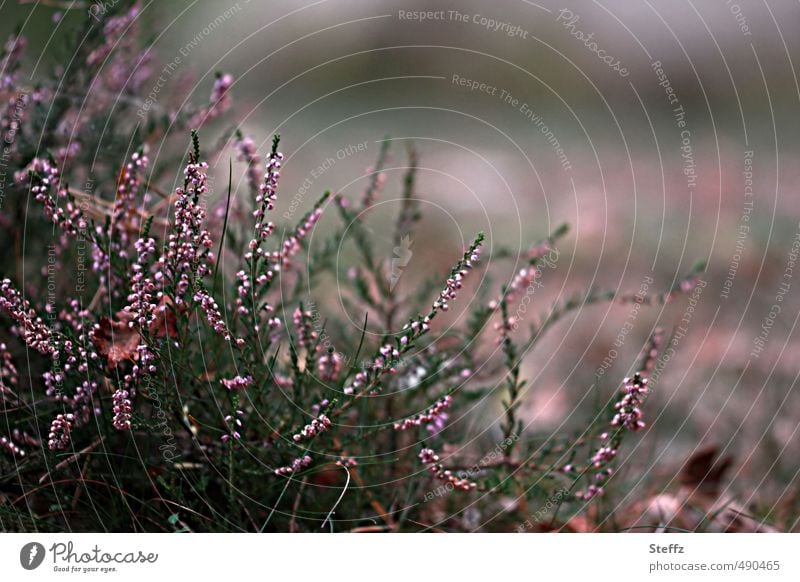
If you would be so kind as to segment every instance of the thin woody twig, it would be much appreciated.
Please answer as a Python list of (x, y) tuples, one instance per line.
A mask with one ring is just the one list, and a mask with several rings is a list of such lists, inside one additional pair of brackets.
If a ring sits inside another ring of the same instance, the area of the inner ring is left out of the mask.
[(48, 479), (52, 473), (62, 470), (72, 462), (77, 460), (83, 455), (90, 452), (105, 440), (105, 436), (101, 436), (92, 443), (83, 449), (75, 453), (57, 464), (52, 470), (45, 473), (39, 480), (39, 484), (43, 484)]

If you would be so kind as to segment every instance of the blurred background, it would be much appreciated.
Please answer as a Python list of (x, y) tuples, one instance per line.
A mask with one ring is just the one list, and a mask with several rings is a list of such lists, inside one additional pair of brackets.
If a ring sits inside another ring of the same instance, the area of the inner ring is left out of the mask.
[[(525, 360), (524, 373), (530, 380), (524, 406), (526, 422), (537, 430), (579, 429), (597, 401), (613, 394), (657, 324), (676, 334), (671, 355), (647, 404), (648, 431), (631, 457), (632, 470), (643, 470), (642, 486), (670, 477), (695, 448), (714, 443), (736, 458), (731, 489), (742, 498), (796, 499), (800, 444), (799, 341), (796, 327), (800, 304), (800, 282), (795, 276), (800, 220), (798, 145), (800, 4), (671, 1), (531, 2), (526, 0), (435, 2), (325, 0), (321, 1), (143, 2), (144, 30), (153, 47), (150, 75), (164, 83), (149, 105), (156, 111), (207, 101), (216, 71), (233, 74), (233, 115), (204, 130), (217, 183), (226, 182), (230, 148), (212, 146), (236, 128), (254, 136), (260, 152), (267, 152), (273, 132), (281, 132), (287, 157), (278, 208), (281, 215), (307, 210), (326, 188), (358, 199), (384, 139), (391, 139), (386, 186), (370, 221), (378, 236), (397, 210), (410, 142), (419, 153), (418, 189), (424, 214), (401, 285), (411, 287), (434, 268), (443, 271), (477, 229), (487, 232), (489, 253), (504, 246), (521, 252), (564, 221), (572, 226), (556, 268), (546, 272), (529, 314), (545, 312), (553, 301), (590, 286), (631, 293), (669, 289), (700, 259), (708, 265), (693, 296), (633, 313), (629, 305), (607, 304), (587, 307), (559, 324)], [(30, 41), (27, 69), (42, 70), (78, 20), (103, 4), (52, 2), (3, 6), (5, 35), (20, 25)], [(500, 407), (474, 419), (476, 433), (496, 421)], [(246, 193), (244, 168), (233, 175), (237, 194)], [(375, 254), (391, 258), (393, 245), (388, 235)], [(512, 277), (514, 264), (500, 265), (504, 277)]]

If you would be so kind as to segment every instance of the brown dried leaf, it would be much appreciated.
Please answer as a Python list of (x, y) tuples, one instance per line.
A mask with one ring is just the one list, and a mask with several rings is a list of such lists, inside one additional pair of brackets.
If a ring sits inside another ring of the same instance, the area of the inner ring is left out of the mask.
[(156, 317), (149, 329), (150, 333), (153, 337), (160, 338), (167, 337), (174, 338), (178, 338), (177, 319), (174, 309), (174, 305), (171, 299), (167, 295), (163, 295), (156, 309)]
[(107, 317), (102, 317), (92, 336), (92, 340), (101, 355), (106, 358), (110, 368), (114, 369), (120, 363), (124, 361), (133, 361), (137, 354), (137, 349), (142, 338), (137, 331), (128, 324), (132, 317), (128, 312), (118, 312), (119, 321), (113, 321)]
[(701, 449), (694, 453), (687, 461), (681, 470), (680, 477), (682, 484), (712, 497), (716, 497), (719, 493), (725, 474), (731, 466), (733, 461), (731, 457), (718, 458), (719, 450), (716, 446), (710, 446)]

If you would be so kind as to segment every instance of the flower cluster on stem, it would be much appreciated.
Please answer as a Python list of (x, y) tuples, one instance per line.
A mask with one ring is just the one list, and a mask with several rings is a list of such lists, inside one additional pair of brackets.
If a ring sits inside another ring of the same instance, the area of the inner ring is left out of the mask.
[(31, 192), (37, 201), (42, 203), (45, 215), (69, 237), (75, 237), (80, 232), (84, 231), (87, 224), (82, 212), (70, 195), (67, 188), (62, 186), (59, 171), (55, 164), (49, 160), (35, 157), (28, 167), (28, 172), (20, 172), (16, 174), (17, 181), (25, 181), (30, 174), (31, 180)]
[(390, 343), (382, 345), (373, 359), (373, 366), (358, 372), (353, 379), (343, 390), (344, 394), (360, 396), (374, 390), (384, 376), (396, 372), (395, 367), (402, 354), (409, 349), (413, 342), (425, 334), (430, 330), (430, 324), (439, 311), (446, 311), (448, 302), (455, 299), (457, 292), (462, 286), (463, 279), (474, 266), (480, 255), (480, 248), (484, 239), (483, 233), (479, 233), (475, 240), (465, 252), (451, 272), (444, 289), (433, 304), (430, 313), (404, 325), (402, 332), (396, 339), (394, 344)]
[(176, 189), (175, 216), (175, 224), (168, 238), (166, 252), (160, 259), (161, 264), (175, 286), (174, 301), (179, 305), (185, 302), (185, 297), (194, 279), (203, 277), (211, 272), (207, 262), (211, 257), (212, 240), (209, 232), (204, 226), (205, 210), (200, 200), (207, 190), (207, 163), (198, 161), (196, 155), (192, 154), (184, 172), (185, 179), (184, 186)]
[(5, 394), (6, 387), (7, 388), (15, 387), (18, 382), (18, 372), (14, 363), (11, 355), (6, 344), (0, 341), (0, 394)]
[(590, 467), (593, 482), (588, 485), (585, 490), (576, 493), (576, 497), (587, 501), (604, 493), (603, 485), (613, 473), (613, 468), (609, 466), (618, 455), (624, 432), (636, 432), (645, 427), (640, 406), (648, 393), (647, 380), (638, 372), (631, 377), (624, 379), (622, 390), (623, 395), (614, 407), (616, 412), (610, 424), (613, 430), (600, 434), (601, 444), (590, 460)]
[(292, 438), (296, 442), (313, 438), (319, 434), (328, 430), (332, 423), (330, 419), (325, 414), (321, 414), (319, 417), (313, 420), (308, 424), (298, 433), (294, 434)]
[(290, 465), (277, 468), (274, 472), (277, 475), (290, 475), (307, 467), (311, 464), (312, 458), (308, 455), (304, 456), (293, 460)]
[(413, 427), (417, 427), (431, 423), (437, 423), (442, 416), (446, 416), (445, 410), (451, 406), (453, 399), (451, 395), (446, 395), (425, 411), (412, 417), (404, 419), (401, 421), (394, 423), (394, 429), (402, 431)]
[(434, 310), (448, 311), (449, 307), (449, 302), (455, 299), (458, 291), (462, 288), (462, 283), (468, 272), (479, 259), (480, 255), (480, 245), (476, 245), (469, 256), (464, 258), (462, 261), (447, 280), (445, 287), (433, 305)]
[(197, 128), (219, 117), (229, 109), (232, 103), (230, 90), (235, 80), (231, 74), (217, 72), (215, 78), (209, 98), (209, 103), (198, 110), (188, 121), (188, 126)]
[(148, 330), (155, 320), (158, 302), (162, 296), (162, 292), (157, 290), (155, 282), (149, 275), (149, 259), (156, 251), (155, 241), (152, 237), (138, 238), (134, 245), (138, 254), (137, 259), (132, 265), (131, 291), (128, 297), (128, 305), (123, 309), (134, 317), (129, 323), (130, 328), (136, 326), (141, 330)]
[(113, 408), (114, 416), (112, 424), (116, 430), (123, 431), (131, 430), (132, 405), (129, 392), (123, 389), (118, 389), (113, 396)]
[(25, 457), (25, 452), (16, 445), (10, 438), (4, 436), (0, 438), (0, 448), (6, 451), (10, 456), (15, 457)]
[(255, 219), (254, 236), (249, 245), (249, 250), (258, 258), (263, 252), (261, 246), (274, 230), (275, 225), (266, 219), (267, 212), (273, 211), (277, 195), (277, 189), (284, 155), (277, 150), (280, 138), (277, 134), (273, 140), (273, 147), (266, 163), (266, 167), (256, 200), (256, 209), (252, 212)]
[(0, 91), (8, 91), (16, 89), (17, 85), (17, 72), (27, 43), (26, 38), (18, 35), (11, 35), (6, 42), (3, 48), (3, 55), (0, 61)]
[(58, 414), (51, 424), (50, 431), (48, 437), (48, 445), (50, 450), (62, 450), (66, 448), (69, 443), (72, 430), (73, 423), (75, 419), (73, 414), (70, 413), (66, 414)]
[(133, 153), (130, 159), (124, 166), (118, 181), (116, 196), (112, 213), (109, 231), (109, 239), (114, 241), (110, 246), (111, 253), (118, 252), (121, 256), (126, 257), (129, 243), (129, 233), (135, 231), (138, 225), (130, 220), (136, 213), (136, 197), (141, 185), (141, 173), (147, 169), (149, 159), (142, 149)]
[(246, 342), (241, 338), (234, 338), (224, 319), (216, 300), (204, 289), (200, 289), (194, 295), (194, 301), (198, 304), (205, 314), (208, 322), (214, 331), (220, 335), (227, 341), (233, 341), (240, 346)]
[(103, 27), (103, 37), (105, 41), (88, 55), (87, 60), (87, 65), (96, 65), (105, 62), (120, 40), (138, 16), (140, 11), (137, 3), (126, 12), (120, 15), (111, 17), (106, 20)]
[(253, 378), (250, 376), (242, 376), (238, 375), (233, 378), (229, 379), (222, 379), (221, 382), (225, 388), (226, 388), (230, 391), (241, 391), (246, 389), (253, 384)]
[[(267, 213), (273, 209), (277, 196), (277, 188), (280, 177), (280, 170), (282, 166), (283, 154), (278, 151), (280, 136), (274, 135), (271, 152), (267, 160), (263, 177), (260, 177), (257, 192), (253, 214), (255, 221), (253, 235), (244, 256), (247, 263), (246, 269), (240, 270), (236, 276), (239, 281), (236, 300), (238, 313), (255, 317), (261, 293), (265, 287), (275, 276), (270, 261), (260, 261), (266, 255), (263, 245), (275, 229), (275, 225), (267, 219)], [(269, 313), (273, 309), (268, 305), (264, 305), (265, 310)]]
[(226, 415), (223, 420), (224, 423), (228, 432), (221, 436), (221, 442), (227, 442), (232, 438), (236, 441), (241, 440), (241, 434), (240, 432), (243, 427), (242, 417), (244, 416), (244, 411), (238, 409), (232, 414)]
[(318, 375), (320, 380), (324, 382), (332, 382), (338, 379), (342, 366), (342, 356), (331, 349), (331, 350), (320, 356), (318, 363)]
[(335, 462), (335, 465), (341, 467), (354, 467), (358, 465), (358, 463), (356, 459), (352, 457), (343, 456)]
[(298, 226), (292, 232), (287, 235), (282, 244), (280, 250), (271, 254), (271, 260), (285, 268), (291, 267), (291, 259), (301, 250), (303, 241), (313, 229), (316, 224), (322, 216), (322, 210), (320, 206), (327, 198), (327, 193), (317, 204), (313, 210), (306, 215)]
[(17, 324), (16, 331), (27, 346), (38, 351), (43, 354), (50, 355), (57, 354), (58, 347), (53, 333), (36, 313), (30, 305), (13, 286), (9, 279), (3, 279), (0, 283), (0, 309), (12, 318)]
[(246, 163), (247, 167), (247, 179), (250, 190), (253, 192), (259, 191), (262, 177), (259, 167), (261, 161), (258, 155), (254, 141), (250, 136), (245, 136), (237, 132), (236, 140), (234, 145), (237, 151), (237, 160)]
[(293, 322), (297, 335), (297, 340), (298, 348), (303, 348), (307, 350), (312, 350), (319, 334), (314, 330), (312, 323), (313, 319), (313, 312), (297, 307), (293, 314)]
[(477, 484), (464, 478), (460, 478), (453, 474), (452, 471), (445, 469), (440, 462), (440, 458), (433, 449), (428, 448), (424, 448), (419, 452), (419, 457), (423, 464), (427, 465), (429, 471), (438, 479), (451, 484), (454, 488), (466, 491), (472, 490), (477, 488)]
[(95, 411), (94, 404), (94, 394), (97, 392), (98, 386), (97, 382), (86, 380), (76, 387), (75, 392), (72, 398), (72, 405), (76, 419), (76, 426), (86, 425)]

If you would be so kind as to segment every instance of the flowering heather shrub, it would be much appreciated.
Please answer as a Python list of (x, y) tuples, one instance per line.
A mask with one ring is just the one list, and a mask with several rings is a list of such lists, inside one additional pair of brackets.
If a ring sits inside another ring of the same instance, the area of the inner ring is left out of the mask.
[[(381, 196), (387, 150), (383, 149), (359, 201), (327, 192), (294, 224), (283, 224), (274, 212), (284, 168), (279, 135), (269, 151), (259, 152), (254, 139), (234, 131), (230, 156), (250, 193), (239, 197), (209, 179), (210, 122), (231, 109), (233, 77), (220, 73), (207, 106), (149, 114), (143, 123), (135, 121), (150, 55), (132, 43), (136, 6), (107, 13), (101, 26), (89, 21), (74, 52), (77, 64), (63, 69), (64, 84), (87, 89), (82, 101), (62, 94), (55, 76), (30, 87), (18, 72), (24, 39), (12, 37), (6, 45), (1, 90), (7, 178), (0, 213), (2, 247), (0, 374), (0, 527), (5, 530), (424, 531), (434, 523), (451, 530), (516, 529), (538, 507), (557, 495), (559, 508), (535, 528), (556, 527), (573, 515), (592, 515), (593, 505), (614, 482), (628, 442), (646, 425), (649, 377), (663, 349), (662, 331), (656, 331), (631, 373), (580, 433), (544, 434), (517, 414), (526, 390), (520, 361), (567, 313), (601, 302), (663, 304), (692, 288), (697, 269), (663, 293), (630, 295), (588, 289), (540, 309), (543, 315), (522, 329), (517, 312), (532, 301), (544, 266), (553, 266), (568, 228), (560, 226), (517, 257), (479, 233), (450, 259), (450, 272), (430, 272), (428, 281), (409, 291), (398, 279), (420, 214), (415, 192), (417, 155), (412, 149), (393, 236), (400, 258), (382, 260), (373, 251), (367, 211)], [(471, 437), (466, 420), (480, 403), (501, 401), (503, 416), (481, 440)], [(330, 300), (330, 276), (349, 283), (338, 299), (365, 318), (358, 327), (325, 312)], [(505, 285), (494, 282), (494, 259), (522, 265)], [(342, 245), (358, 258), (344, 268), (336, 258)], [(153, 161), (152, 148), (167, 132), (174, 137)], [(480, 513), (476, 525), (465, 516), (471, 505)], [(96, 128), (109, 124), (101, 148)], [(178, 185), (169, 192), (169, 176), (179, 173)], [(383, 328), (381, 336), (366, 333), (368, 325)]]

